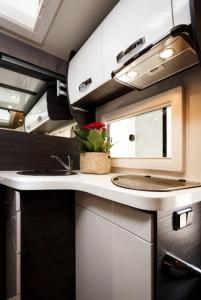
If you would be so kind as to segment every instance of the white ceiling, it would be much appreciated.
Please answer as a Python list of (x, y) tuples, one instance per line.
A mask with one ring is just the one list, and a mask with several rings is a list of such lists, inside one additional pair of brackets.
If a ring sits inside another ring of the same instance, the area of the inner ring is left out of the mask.
[[(116, 4), (119, 0), (63, 0), (59, 8), (55, 18), (43, 42), (40, 46), (34, 44), (25, 38), (15, 35), (9, 32), (9, 34), (34, 46), (59, 57), (66, 59), (69, 57), (71, 50), (78, 50), (87, 39), (98, 26)], [(6, 30), (1, 29), (1, 31), (6, 32)], [(55, 0), (48, 0), (51, 1), (57, 1)]]

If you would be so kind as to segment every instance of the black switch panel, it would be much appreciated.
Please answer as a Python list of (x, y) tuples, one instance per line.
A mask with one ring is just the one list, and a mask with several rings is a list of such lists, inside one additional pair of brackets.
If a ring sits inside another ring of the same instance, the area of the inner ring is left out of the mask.
[(179, 230), (188, 226), (192, 224), (193, 218), (193, 212), (192, 208), (186, 208), (181, 210), (180, 210), (173, 213), (173, 229), (175, 230)]

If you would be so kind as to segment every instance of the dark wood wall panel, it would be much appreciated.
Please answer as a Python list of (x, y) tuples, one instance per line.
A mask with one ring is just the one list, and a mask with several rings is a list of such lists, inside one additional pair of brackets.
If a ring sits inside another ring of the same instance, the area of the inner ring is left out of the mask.
[(62, 169), (61, 165), (53, 159), (50, 158), (51, 154), (55, 154), (61, 157), (65, 161), (67, 161), (67, 155), (70, 155), (74, 162), (74, 169), (79, 169), (79, 148), (78, 144), (75, 139), (36, 134), (29, 134), (21, 132), (17, 132), (4, 130), (0, 130), (0, 171), (7, 170), (17, 170), (40, 169)]
[(159, 212), (157, 215), (157, 292), (156, 300), (168, 300), (172, 299), (177, 300), (196, 300), (201, 299), (201, 278), (195, 277), (185, 274), (180, 271), (172, 269), (162, 265), (164, 255), (167, 251), (194, 265), (201, 267), (201, 203), (193, 204), (192, 206), (194, 213), (193, 224), (180, 230), (176, 231), (173, 230), (173, 224), (172, 217), (173, 211), (163, 212)]
[(53, 300), (58, 299), (75, 300), (75, 216), (74, 191), (29, 191), (21, 193), (21, 224), (22, 228), (21, 235), (22, 246), (21, 259), (21, 281), (22, 300)]
[(4, 187), (0, 186), (0, 300), (5, 300), (6, 296), (5, 297), (6, 289), (6, 285), (5, 281), (6, 277), (6, 234), (6, 223), (5, 210), (5, 206), (4, 202), (6, 201), (6, 191)]

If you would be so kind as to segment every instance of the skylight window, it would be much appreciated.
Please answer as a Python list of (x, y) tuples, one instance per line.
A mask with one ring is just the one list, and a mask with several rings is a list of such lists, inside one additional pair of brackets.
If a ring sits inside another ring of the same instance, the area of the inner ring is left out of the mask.
[(43, 0), (0, 0), (0, 16), (14, 23), (22, 26), (32, 31), (34, 31), (40, 12), (41, 8), (42, 8)]
[(8, 124), (10, 120), (10, 112), (8, 110), (0, 109), (0, 123), (3, 124)]

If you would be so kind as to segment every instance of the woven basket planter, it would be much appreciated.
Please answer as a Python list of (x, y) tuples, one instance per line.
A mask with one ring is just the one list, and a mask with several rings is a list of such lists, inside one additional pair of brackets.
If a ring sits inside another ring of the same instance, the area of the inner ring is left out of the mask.
[(83, 152), (85, 153), (80, 153), (80, 169), (81, 173), (102, 174), (106, 174), (110, 173), (111, 169), (111, 160), (108, 153), (96, 152)]

